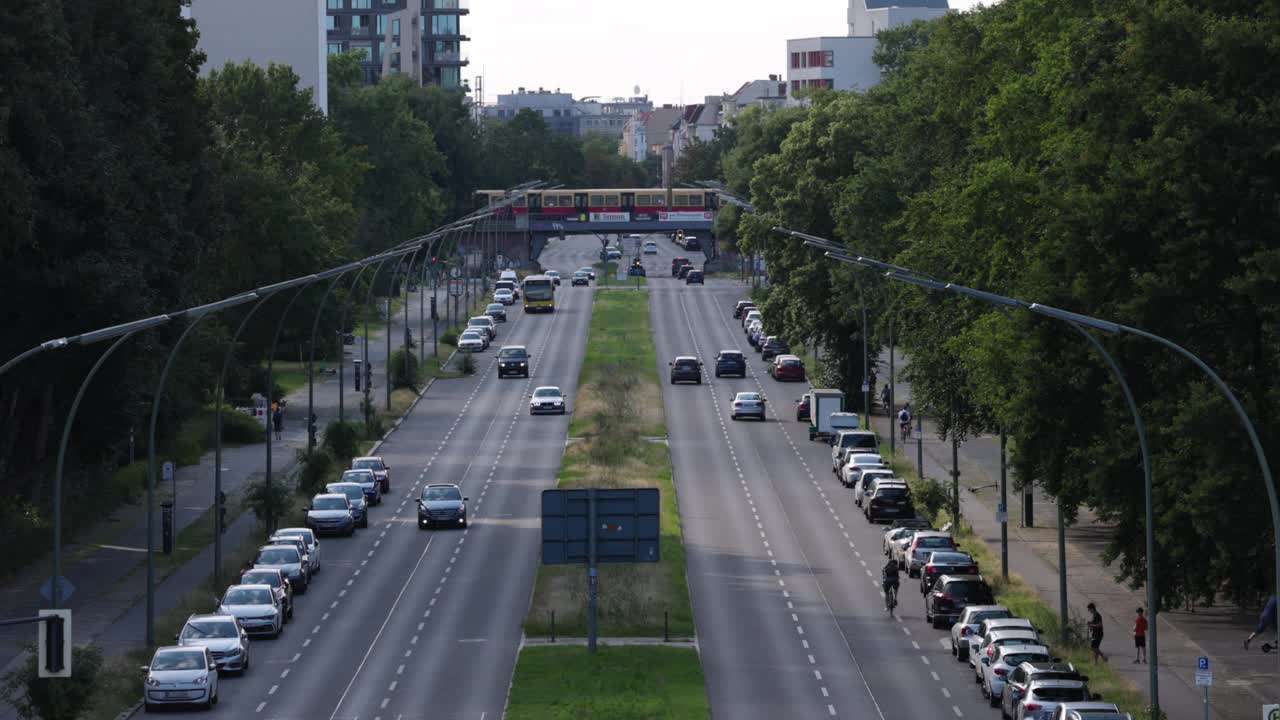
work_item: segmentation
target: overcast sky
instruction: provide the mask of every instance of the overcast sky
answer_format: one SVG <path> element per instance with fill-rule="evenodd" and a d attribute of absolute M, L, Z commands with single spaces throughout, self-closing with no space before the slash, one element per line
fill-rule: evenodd
<path fill-rule="evenodd" d="M 463 32 L 473 39 L 465 47 L 472 64 L 463 71 L 474 87 L 474 77 L 484 75 L 485 103 L 495 103 L 497 94 L 512 92 L 518 87 L 560 89 L 578 96 L 630 96 L 637 85 L 657 103 L 699 102 L 706 95 L 734 91 L 746 80 L 766 78 L 770 74 L 785 75 L 786 39 L 847 33 L 847 0 L 648 0 L 641 4 L 616 0 L 470 0 L 471 15 L 463 19 Z M 979 0 L 950 0 L 952 8 L 969 9 Z"/>

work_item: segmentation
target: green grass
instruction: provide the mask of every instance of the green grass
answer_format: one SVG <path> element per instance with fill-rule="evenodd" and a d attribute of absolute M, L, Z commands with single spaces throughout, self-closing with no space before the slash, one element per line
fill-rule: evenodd
<path fill-rule="evenodd" d="M 659 386 L 659 379 L 656 374 L 656 350 L 652 340 L 647 293 L 604 293 L 595 295 L 589 333 L 578 387 L 583 388 L 596 384 L 614 373 L 632 374 L 656 390 Z M 645 436 L 662 437 L 666 435 L 659 390 L 655 416 L 647 419 L 641 431 Z M 575 413 L 570 428 L 570 436 L 580 436 L 589 432 L 594 419 L 589 413 Z"/>
<path fill-rule="evenodd" d="M 211 506 L 202 513 L 199 517 L 180 532 L 175 540 L 173 553 L 169 555 L 158 555 L 156 566 L 161 580 L 171 572 L 185 564 L 213 543 L 214 539 L 214 520 L 216 509 Z M 229 495 L 225 520 L 226 527 L 232 525 L 244 511 L 242 503 L 238 502 L 238 498 Z"/>
<path fill-rule="evenodd" d="M 307 385 L 308 379 L 306 363 L 290 361 L 277 361 L 272 364 L 273 380 L 281 389 L 283 394 L 287 395 Z"/>
<path fill-rule="evenodd" d="M 601 646 L 593 657 L 584 647 L 530 647 L 523 649 L 517 662 L 505 717 L 509 720 L 650 720 L 660 718 L 670 720 L 705 720 L 710 714 L 705 689 L 705 682 L 696 651 L 688 648 L 635 646 Z"/>

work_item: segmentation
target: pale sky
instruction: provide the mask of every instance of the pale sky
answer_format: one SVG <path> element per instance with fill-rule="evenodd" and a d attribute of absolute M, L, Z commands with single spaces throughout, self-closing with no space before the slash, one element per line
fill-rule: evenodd
<path fill-rule="evenodd" d="M 785 76 L 786 39 L 847 34 L 847 0 L 650 0 L 640 3 L 611 0 L 470 0 L 471 14 L 463 19 L 463 32 L 473 39 L 463 46 L 472 63 L 463 72 L 474 88 L 474 77 L 484 74 L 485 103 L 495 103 L 497 94 L 513 92 L 517 87 L 559 89 L 580 98 L 588 96 L 630 96 L 637 85 L 657 103 L 699 102 L 707 95 L 734 91 L 746 80 L 766 78 L 770 73 Z M 951 7 L 964 10 L 978 4 L 978 0 L 950 0 Z"/>

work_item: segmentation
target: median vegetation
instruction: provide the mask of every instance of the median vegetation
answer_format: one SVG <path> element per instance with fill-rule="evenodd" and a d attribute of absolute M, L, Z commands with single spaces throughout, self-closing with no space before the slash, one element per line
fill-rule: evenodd
<path fill-rule="evenodd" d="M 683 647 L 601 645 L 594 657 L 583 647 L 531 647 L 523 649 L 517 664 L 505 716 L 509 720 L 575 720 L 579 718 L 608 718 L 616 720 L 664 718 L 705 720 L 710 714 L 705 689 L 705 682 L 696 651 Z"/>

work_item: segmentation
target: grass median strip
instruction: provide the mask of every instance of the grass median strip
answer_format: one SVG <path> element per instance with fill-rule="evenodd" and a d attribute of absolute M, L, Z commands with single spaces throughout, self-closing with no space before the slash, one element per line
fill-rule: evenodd
<path fill-rule="evenodd" d="M 585 647 L 530 647 L 522 650 L 515 671 L 505 716 L 509 720 L 576 720 L 580 718 L 606 718 L 617 720 L 708 718 L 710 713 L 704 688 L 705 682 L 696 650 L 681 647 L 617 646 L 602 645 L 595 656 L 589 655 Z"/>

